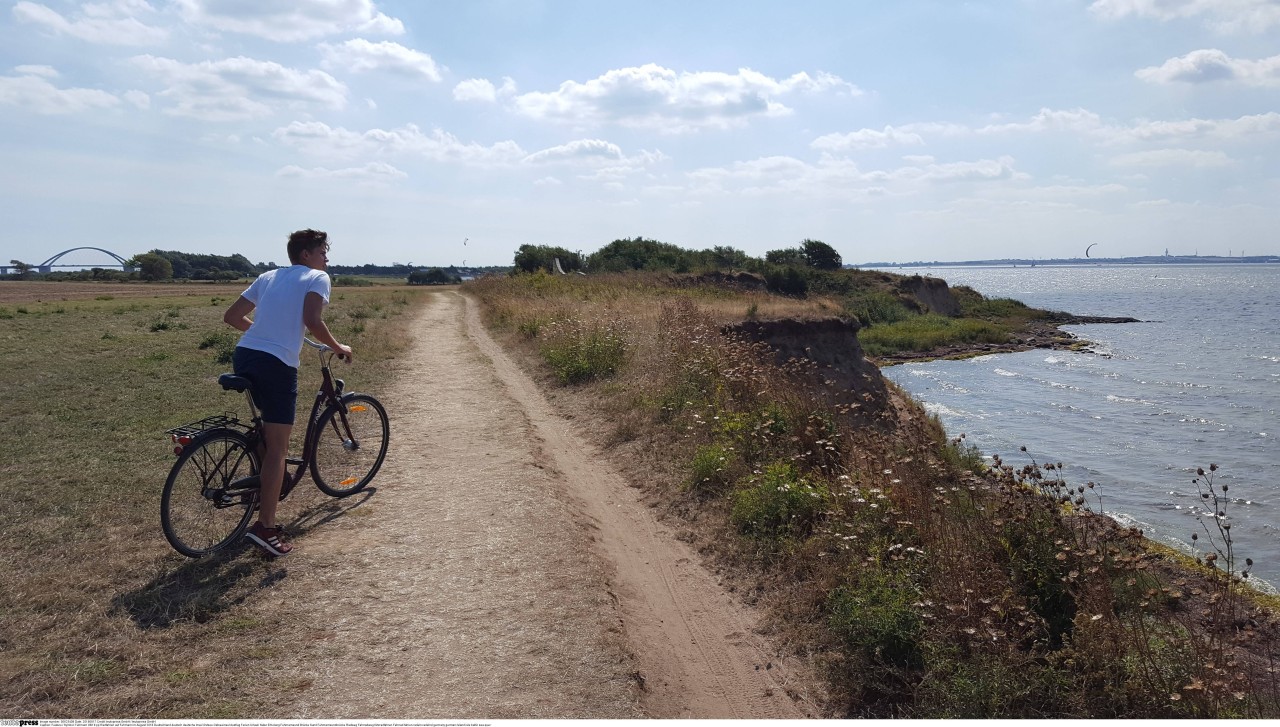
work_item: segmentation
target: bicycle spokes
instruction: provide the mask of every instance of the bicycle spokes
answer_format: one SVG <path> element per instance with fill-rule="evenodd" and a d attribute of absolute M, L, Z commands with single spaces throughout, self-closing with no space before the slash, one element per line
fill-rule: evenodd
<path fill-rule="evenodd" d="M 388 441 L 388 420 L 384 409 L 374 398 L 363 394 L 351 394 L 346 397 L 340 405 L 327 407 L 319 419 L 320 430 L 314 442 L 313 476 L 321 490 L 331 495 L 340 497 L 352 494 L 367 485 L 383 462 Z"/>

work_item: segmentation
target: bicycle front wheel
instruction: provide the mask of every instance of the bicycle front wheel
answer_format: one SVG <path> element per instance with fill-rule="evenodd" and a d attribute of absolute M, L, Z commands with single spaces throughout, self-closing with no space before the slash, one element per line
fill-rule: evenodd
<path fill-rule="evenodd" d="M 322 413 L 317 423 L 318 431 L 311 463 L 313 479 L 321 491 L 333 497 L 346 497 L 362 490 L 374 477 L 383 463 L 389 443 L 389 428 L 388 417 L 381 403 L 371 396 L 363 394 L 353 394 L 342 399 L 341 406 L 331 406 Z"/>
<path fill-rule="evenodd" d="M 200 557 L 222 549 L 241 536 L 249 524 L 257 497 L 257 477 L 261 463 L 246 434 L 230 429 L 215 429 L 202 434 L 184 448 L 174 465 L 164 486 L 161 502 L 161 523 L 166 540 L 179 552 L 190 557 Z"/>

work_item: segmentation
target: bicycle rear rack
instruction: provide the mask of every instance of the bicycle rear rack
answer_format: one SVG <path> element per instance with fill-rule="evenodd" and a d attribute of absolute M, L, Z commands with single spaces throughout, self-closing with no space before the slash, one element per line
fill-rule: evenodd
<path fill-rule="evenodd" d="M 189 439 L 206 431 L 217 428 L 233 428 L 248 432 L 252 427 L 240 421 L 234 414 L 228 412 L 223 414 L 211 416 L 200 420 L 169 429 L 165 433 L 170 435 L 175 441 L 179 438 L 185 437 Z"/>

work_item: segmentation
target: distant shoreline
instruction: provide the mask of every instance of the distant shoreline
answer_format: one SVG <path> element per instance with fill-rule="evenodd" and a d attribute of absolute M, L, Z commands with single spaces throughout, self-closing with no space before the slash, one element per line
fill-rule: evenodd
<path fill-rule="evenodd" d="M 1110 265 L 1121 264 L 1130 265 L 1211 264 L 1280 264 L 1280 254 L 1242 257 L 1210 256 L 1153 256 L 1110 258 L 1026 259 L 998 259 L 959 261 L 916 261 L 903 263 L 887 262 L 871 262 L 845 266 L 859 268 L 907 268 L 930 267 L 1016 267 Z"/>

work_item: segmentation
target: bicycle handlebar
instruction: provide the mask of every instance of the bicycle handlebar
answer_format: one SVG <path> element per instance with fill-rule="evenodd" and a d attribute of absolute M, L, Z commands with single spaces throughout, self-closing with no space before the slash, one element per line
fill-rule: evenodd
<path fill-rule="evenodd" d="M 330 353 L 350 363 L 350 358 L 346 355 L 324 344 L 312 340 L 304 335 L 304 343 L 309 346 L 316 349 L 319 354 Z"/>

